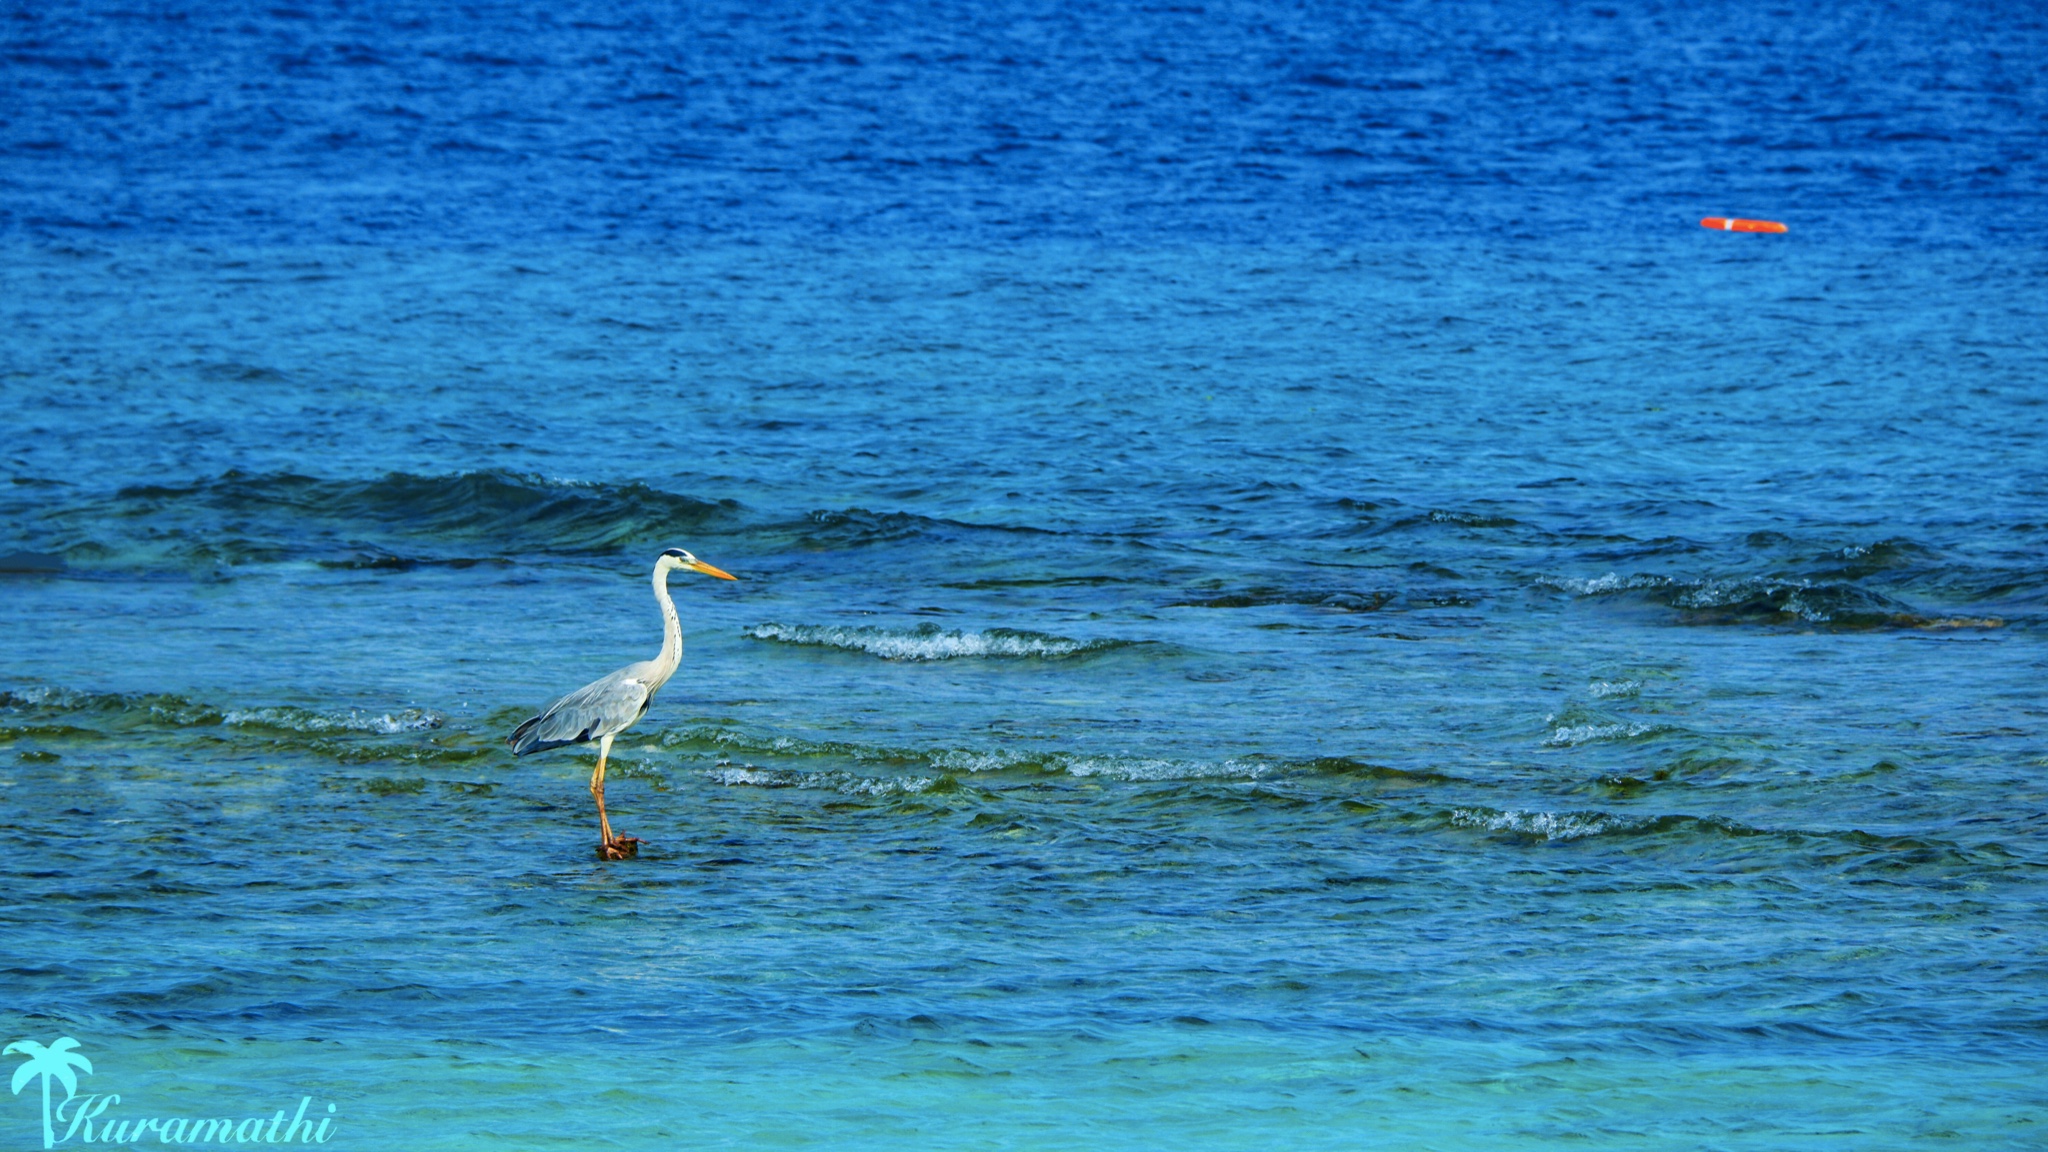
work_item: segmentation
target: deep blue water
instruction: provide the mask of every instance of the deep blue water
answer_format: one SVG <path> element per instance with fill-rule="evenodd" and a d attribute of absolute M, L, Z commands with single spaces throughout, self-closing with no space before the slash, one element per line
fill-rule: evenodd
<path fill-rule="evenodd" d="M 2048 22 L 2031 6 L 1330 6 L 378 9 L 15 9 L 0 38 L 0 801 L 0 1039 L 77 1037 L 118 1116 L 245 1114 L 336 1102 L 339 1147 L 1325 1148 L 2039 1146 L 2048 1060 L 2048 655 Z M 542 703 L 659 645 L 646 572 L 664 547 L 685 546 L 742 581 L 675 578 L 687 662 L 615 752 L 609 801 L 640 859 L 599 863 L 580 749 L 514 760 L 502 738 Z M 38 1147 L 39 1097 L 0 1097 L 0 1142 Z M 1700 216 L 1781 219 L 1781 237 L 1707 233 Z"/>

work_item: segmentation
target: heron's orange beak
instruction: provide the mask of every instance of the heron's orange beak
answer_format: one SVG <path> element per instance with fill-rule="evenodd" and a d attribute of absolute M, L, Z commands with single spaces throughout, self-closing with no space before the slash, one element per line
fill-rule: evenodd
<path fill-rule="evenodd" d="M 691 570 L 707 575 L 726 580 L 737 580 L 737 578 L 716 567 L 701 561 L 694 561 L 682 565 Z"/>

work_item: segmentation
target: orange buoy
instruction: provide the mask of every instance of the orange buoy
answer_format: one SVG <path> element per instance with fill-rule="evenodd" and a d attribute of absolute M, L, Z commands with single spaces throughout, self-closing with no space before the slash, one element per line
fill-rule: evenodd
<path fill-rule="evenodd" d="M 1782 223 L 1772 221 L 1736 218 L 1708 217 L 1701 220 L 1701 227 L 1716 230 L 1755 233 L 1786 233 L 1788 228 Z"/>

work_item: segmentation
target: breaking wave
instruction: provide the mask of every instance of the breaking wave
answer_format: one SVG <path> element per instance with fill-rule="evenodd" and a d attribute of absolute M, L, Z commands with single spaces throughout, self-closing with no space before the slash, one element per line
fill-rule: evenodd
<path fill-rule="evenodd" d="M 718 784 L 735 787 L 824 789 L 846 795 L 872 797 L 914 795 L 932 791 L 946 791 L 951 781 L 948 777 L 928 777 L 888 778 L 868 777 L 842 771 L 807 771 L 763 768 L 750 765 L 737 766 L 723 765 L 708 771 L 707 777 Z"/>
<path fill-rule="evenodd" d="M 1996 844 L 1968 848 L 1948 840 L 1920 836 L 1873 833 L 1854 828 L 1824 829 L 1757 827 L 1723 817 L 1680 814 L 1626 814 L 1595 810 L 1553 811 L 1462 806 L 1437 813 L 1441 826 L 1487 832 L 1525 842 L 1559 843 L 1590 840 L 1645 841 L 1667 838 L 1675 845 L 1729 839 L 1773 842 L 1778 850 L 1800 853 L 1814 866 L 1850 870 L 1893 870 L 1961 865 L 2009 858 L 2007 851 Z"/>
<path fill-rule="evenodd" d="M 1639 831 L 1657 824 L 1659 818 L 1618 816 L 1600 812 L 1532 812 L 1517 810 L 1495 810 L 1480 808 L 1459 808 L 1451 811 L 1448 818 L 1451 825 L 1539 838 L 1547 841 L 1574 840 L 1617 832 Z"/>
<path fill-rule="evenodd" d="M 1546 743 L 1555 746 L 1574 746 L 1587 743 L 1630 740 L 1675 731 L 1670 726 L 1647 724 L 1640 722 L 1616 722 L 1612 723 L 1583 723 L 1556 727 Z"/>
<path fill-rule="evenodd" d="M 1751 576 L 1709 579 L 1686 579 L 1654 574 L 1609 574 L 1593 579 L 1543 579 L 1537 584 L 1581 597 L 1610 597 L 1635 594 L 1676 611 L 1682 623 L 1698 625 L 1753 624 L 1817 627 L 1832 630 L 1863 630 L 1885 628 L 1919 628 L 2000 627 L 2004 622 L 1996 617 L 1934 616 L 1882 593 L 1850 583 Z"/>
<path fill-rule="evenodd" d="M 446 718 L 439 712 L 417 708 L 378 711 L 369 709 L 319 710 L 286 705 L 249 708 L 224 708 L 173 694 L 90 693 L 57 686 L 36 686 L 0 691 L 0 709 L 44 715 L 100 714 L 174 728 L 217 726 L 312 734 L 355 733 L 390 735 L 442 728 Z"/>
<path fill-rule="evenodd" d="M 111 741 L 129 745 L 141 738 L 161 745 L 216 749 L 235 744 L 272 753 L 293 752 L 344 764 L 386 762 L 463 763 L 494 753 L 496 740 L 467 733 L 439 734 L 447 722 L 444 714 L 425 708 L 376 709 L 372 708 L 317 709 L 286 705 L 247 707 L 222 706 L 173 694 L 92 693 L 54 686 L 34 686 L 0 692 L 0 718 L 27 722 L 0 724 L 0 740 L 32 740 L 45 751 Z"/>
<path fill-rule="evenodd" d="M 1115 640 L 1082 641 L 1044 633 L 1000 628 L 973 632 L 942 629 L 930 622 L 910 629 L 893 629 L 876 626 L 821 626 L 762 623 L 742 631 L 747 638 L 799 646 L 822 647 L 862 653 L 890 660 L 931 661 L 961 658 L 1025 658 L 1058 659 L 1128 647 L 1134 642 Z"/>
<path fill-rule="evenodd" d="M 439 729 L 446 719 L 437 712 L 414 708 L 382 712 L 354 708 L 345 712 L 324 712 L 287 706 L 225 712 L 220 722 L 223 726 L 309 733 L 354 732 L 388 735 Z"/>

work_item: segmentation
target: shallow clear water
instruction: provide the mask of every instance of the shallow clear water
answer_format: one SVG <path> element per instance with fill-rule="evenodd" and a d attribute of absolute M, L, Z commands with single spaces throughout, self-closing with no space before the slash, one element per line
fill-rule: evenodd
<path fill-rule="evenodd" d="M 1786 16 L 1739 4 L 1687 13 L 1454 6 L 1341 13 L 1213 7 L 1103 18 L 1007 10 L 824 17 L 695 13 L 666 40 L 636 18 L 268 11 L 152 22 L 110 12 L 16 22 L 0 164 L 0 388 L 11 416 L 0 499 L 0 958 L 6 1038 L 75 1035 L 130 1117 L 338 1103 L 340 1147 L 1777 1147 L 2037 1144 L 2048 1017 L 2048 728 L 2041 699 L 2048 545 L 2040 196 L 2042 25 L 2024 8 Z M 616 750 L 609 801 L 642 857 L 599 864 L 580 750 L 514 760 L 502 738 L 539 704 L 657 647 L 647 568 L 680 544 L 743 580 L 676 579 L 687 663 Z M 1717 236 L 1691 221 L 1728 210 L 1791 220 L 1787 236 Z M 7 1139 L 33 1138 L 33 1088 L 0 1111 Z M 1772 111 L 1769 129 L 1722 122 L 1727 108 Z"/>

